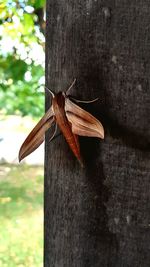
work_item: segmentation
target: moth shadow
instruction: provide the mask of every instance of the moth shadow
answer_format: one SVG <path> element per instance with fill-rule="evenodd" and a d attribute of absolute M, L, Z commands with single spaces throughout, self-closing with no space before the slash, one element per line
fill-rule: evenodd
<path fill-rule="evenodd" d="M 104 110 L 101 110 L 102 120 L 105 129 L 106 135 L 106 136 L 116 139 L 121 142 L 126 146 L 129 147 L 143 151 L 147 152 L 150 151 L 150 141 L 149 137 L 145 135 L 134 131 L 122 125 L 121 125 L 111 117 L 109 113 L 106 109 L 106 107 L 100 107 Z"/>
<path fill-rule="evenodd" d="M 82 109 L 83 108 L 100 120 L 104 127 L 105 133 L 106 138 L 109 137 L 116 139 L 124 144 L 125 146 L 137 149 L 143 151 L 150 151 L 150 141 L 149 137 L 144 133 L 140 133 L 133 130 L 126 126 L 122 125 L 116 120 L 112 117 L 109 108 L 109 93 L 107 88 L 109 84 L 107 84 L 109 69 L 108 65 L 110 54 L 109 56 L 109 51 L 105 51 L 102 58 L 101 65 L 97 62 L 95 57 L 95 65 L 91 64 L 91 68 L 89 70 L 88 65 L 83 77 L 80 77 L 79 82 L 77 78 L 77 86 L 78 98 L 84 100 L 84 95 L 88 95 L 85 97 L 90 100 L 92 94 L 92 99 L 99 97 L 99 100 L 93 103 L 89 104 L 81 104 Z M 92 142 L 93 146 L 94 144 L 93 140 Z M 79 87 L 80 90 L 78 90 L 78 86 Z M 82 90 L 80 88 L 84 88 Z M 82 62 L 81 65 L 82 68 Z"/>
<path fill-rule="evenodd" d="M 101 161 L 101 151 L 100 153 L 101 147 L 100 140 L 97 138 L 87 138 L 83 137 L 85 138 L 81 138 L 81 151 L 84 158 L 85 170 L 85 175 L 88 185 L 90 194 L 89 197 L 91 198 L 90 205 L 88 209 L 88 216 L 89 220 L 87 229 L 87 233 L 90 237 L 90 242 L 93 240 L 95 245 L 99 251 L 103 251 L 107 250 L 109 246 L 110 250 L 110 254 L 112 259 L 118 248 L 118 244 L 117 242 L 116 235 L 111 232 L 108 226 L 107 206 L 107 202 L 111 195 L 111 191 L 109 187 L 104 184 L 105 178 L 103 170 L 103 165 Z M 109 245 L 111 243 L 111 248 Z"/>
<path fill-rule="evenodd" d="M 116 139 L 123 144 L 128 147 L 129 147 L 143 151 L 147 152 L 150 151 L 150 141 L 149 136 L 147 136 L 143 133 L 139 133 L 123 125 L 122 125 L 110 115 L 108 107 L 103 103 L 93 103 L 93 107 L 92 105 L 86 107 L 86 110 L 90 112 L 92 114 L 98 119 L 99 119 L 104 127 L 105 135 L 104 141 L 105 143 L 105 138 L 111 138 L 114 140 Z M 92 141 L 92 145 L 94 146 L 94 141 Z"/>
<path fill-rule="evenodd" d="M 85 138 L 80 138 L 81 150 L 82 156 L 84 159 L 84 163 L 86 176 L 88 179 L 88 181 L 91 185 L 96 194 L 101 197 L 101 201 L 103 202 L 107 202 L 108 198 L 109 195 L 110 197 L 110 192 L 106 186 L 104 186 L 104 182 L 105 178 L 103 171 L 103 166 L 101 160 L 101 143 L 100 139 L 96 138 L 91 138 L 83 137 Z"/>

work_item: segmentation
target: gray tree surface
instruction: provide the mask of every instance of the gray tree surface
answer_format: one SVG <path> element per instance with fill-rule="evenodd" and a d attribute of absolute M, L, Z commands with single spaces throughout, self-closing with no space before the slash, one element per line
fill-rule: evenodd
<path fill-rule="evenodd" d="M 62 135 L 49 143 L 50 131 L 46 137 L 45 176 L 45 236 L 44 267 L 146 267 L 150 266 L 150 120 L 150 3 L 146 0 L 104 0 L 61 0 L 48 0 L 47 5 L 46 61 L 46 85 L 56 92 L 67 89 L 76 76 L 77 81 L 71 93 L 79 99 L 87 100 L 99 97 L 99 101 L 89 105 L 81 105 L 89 111 L 103 123 L 105 131 L 105 141 L 94 138 L 80 138 L 81 149 L 85 162 L 85 168 L 81 168 L 68 146 Z M 46 110 L 50 105 L 50 95 L 46 94 Z"/>

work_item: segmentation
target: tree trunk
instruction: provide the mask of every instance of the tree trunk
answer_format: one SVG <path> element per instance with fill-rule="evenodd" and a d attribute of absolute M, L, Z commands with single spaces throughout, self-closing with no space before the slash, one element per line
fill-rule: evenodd
<path fill-rule="evenodd" d="M 94 138 L 80 138 L 81 151 L 85 162 L 85 168 L 81 167 L 72 153 L 62 135 L 59 136 L 50 143 L 50 132 L 46 136 L 45 179 L 45 256 L 44 261 L 45 267 L 150 267 L 150 149 L 150 33 L 150 3 L 145 0 L 104 0 L 61 0 L 48 0 L 47 5 L 46 63 L 46 85 L 56 92 L 66 90 L 75 77 L 78 81 L 70 93 L 79 99 L 88 100 L 99 97 L 99 101 L 92 104 L 85 104 L 81 106 L 89 111 L 103 123 L 105 131 L 105 137 L 104 141 Z M 47 92 L 46 99 L 46 110 L 50 105 L 50 97 Z"/>

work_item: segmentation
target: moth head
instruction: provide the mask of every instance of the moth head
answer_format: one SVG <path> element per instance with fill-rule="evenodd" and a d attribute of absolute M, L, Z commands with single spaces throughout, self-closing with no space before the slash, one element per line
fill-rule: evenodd
<path fill-rule="evenodd" d="M 56 95 L 61 93 L 64 97 L 65 99 L 68 95 L 70 90 L 74 85 L 76 81 L 76 78 L 75 78 L 68 89 L 64 92 L 63 90 L 63 92 L 61 91 L 58 93 L 56 93 L 47 87 L 45 85 L 45 88 L 51 95 L 53 99 Z"/>
<path fill-rule="evenodd" d="M 64 108 L 65 104 L 65 97 L 66 99 L 65 93 L 64 93 L 60 91 L 61 92 L 58 92 L 52 100 L 52 104 L 53 108 L 58 105 L 60 107 Z"/>

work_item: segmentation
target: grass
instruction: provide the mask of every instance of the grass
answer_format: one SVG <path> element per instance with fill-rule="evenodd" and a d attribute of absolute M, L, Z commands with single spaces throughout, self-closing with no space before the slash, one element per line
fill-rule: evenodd
<path fill-rule="evenodd" d="M 0 242 L 0 267 L 43 267 L 43 195 L 43 166 L 12 165 L 4 165 L 0 165 L 0 188 L 1 192 L 0 197 L 0 231 L 1 235 Z"/>

